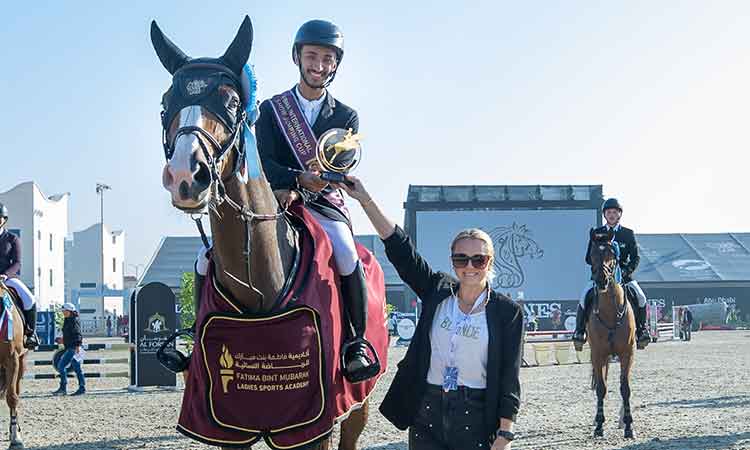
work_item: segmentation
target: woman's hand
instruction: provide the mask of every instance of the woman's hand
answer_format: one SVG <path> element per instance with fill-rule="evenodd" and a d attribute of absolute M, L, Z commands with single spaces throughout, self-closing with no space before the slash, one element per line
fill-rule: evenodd
<path fill-rule="evenodd" d="M 503 437 L 502 436 L 498 436 L 495 440 L 492 445 L 491 450 L 511 450 L 511 445 L 512 443 Z"/>
<path fill-rule="evenodd" d="M 356 177 L 352 176 L 346 176 L 347 180 L 352 184 L 344 183 L 336 183 L 335 187 L 342 189 L 347 192 L 348 195 L 359 202 L 359 203 L 364 205 L 372 200 L 369 194 L 366 190 L 360 179 Z"/>

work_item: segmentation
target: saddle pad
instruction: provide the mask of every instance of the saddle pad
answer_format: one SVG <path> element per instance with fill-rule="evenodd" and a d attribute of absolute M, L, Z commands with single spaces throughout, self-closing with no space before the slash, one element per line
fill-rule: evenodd
<path fill-rule="evenodd" d="M 325 408 L 324 395 L 322 346 L 318 313 L 309 307 L 299 307 L 261 319 L 233 314 L 212 314 L 207 317 L 199 338 L 204 367 L 208 376 L 208 408 L 212 418 L 220 427 L 252 433 L 277 433 L 313 423 L 321 417 Z"/>

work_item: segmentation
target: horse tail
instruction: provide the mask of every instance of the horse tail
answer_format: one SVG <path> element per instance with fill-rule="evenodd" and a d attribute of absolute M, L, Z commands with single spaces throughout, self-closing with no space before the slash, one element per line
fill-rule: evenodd
<path fill-rule="evenodd" d="M 591 378 L 591 383 L 590 388 L 593 392 L 596 388 L 595 368 L 594 364 L 593 363 L 592 365 Z"/>

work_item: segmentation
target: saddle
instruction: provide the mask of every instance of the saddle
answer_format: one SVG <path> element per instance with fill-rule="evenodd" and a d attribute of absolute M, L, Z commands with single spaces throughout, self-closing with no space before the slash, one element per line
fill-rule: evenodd
<path fill-rule="evenodd" d="M 14 304 L 18 311 L 23 325 L 24 331 L 29 329 L 27 325 L 25 315 L 21 312 L 23 312 L 23 303 L 21 298 L 17 291 L 13 287 L 7 286 L 6 287 L 9 295 Z M 0 315 L 4 310 L 4 304 L 0 301 Z"/>

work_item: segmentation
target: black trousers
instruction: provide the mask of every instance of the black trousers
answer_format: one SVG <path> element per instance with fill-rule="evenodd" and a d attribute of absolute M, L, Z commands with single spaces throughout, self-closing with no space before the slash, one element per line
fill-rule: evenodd
<path fill-rule="evenodd" d="M 441 387 L 429 385 L 421 403 L 414 423 L 409 429 L 409 450 L 454 450 L 487 449 L 491 447 L 490 439 L 484 428 L 484 414 L 485 390 L 468 388 L 461 386 L 456 391 L 444 392 Z"/>

